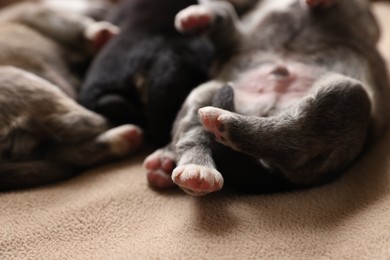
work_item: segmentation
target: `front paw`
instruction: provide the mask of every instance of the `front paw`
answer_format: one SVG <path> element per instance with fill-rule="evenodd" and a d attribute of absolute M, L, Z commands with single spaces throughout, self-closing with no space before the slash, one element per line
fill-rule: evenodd
<path fill-rule="evenodd" d="M 205 31 L 210 28 L 210 27 L 214 21 L 215 17 L 213 10 L 209 7 L 205 5 L 192 5 L 181 11 L 176 15 L 175 20 L 175 26 L 178 31 L 184 33 L 192 33 L 194 32 L 199 33 Z"/>
<path fill-rule="evenodd" d="M 142 129 L 135 125 L 124 125 L 113 128 L 98 136 L 98 142 L 107 144 L 109 147 L 113 155 L 120 157 L 125 156 L 139 149 L 143 143 L 143 133 Z"/>
<path fill-rule="evenodd" d="M 84 37 L 91 42 L 93 46 L 95 51 L 97 51 L 101 49 L 111 38 L 118 34 L 119 34 L 120 30 L 117 26 L 108 22 L 102 21 L 100 22 L 95 22 L 91 23 L 85 28 Z"/>
<path fill-rule="evenodd" d="M 175 169 L 172 174 L 172 180 L 182 189 L 186 192 L 191 195 L 198 196 L 204 195 L 208 193 L 214 192 L 222 189 L 224 180 L 221 174 L 215 169 L 210 167 L 193 164 L 189 164 L 180 166 Z"/>

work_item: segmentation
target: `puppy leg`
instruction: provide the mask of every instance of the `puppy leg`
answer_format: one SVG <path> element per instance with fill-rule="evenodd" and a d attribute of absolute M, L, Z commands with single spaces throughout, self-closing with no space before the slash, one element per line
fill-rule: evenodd
<path fill-rule="evenodd" d="M 16 6 L 12 11 L 13 19 L 32 27 L 50 37 L 63 43 L 73 45 L 82 43 L 82 40 L 86 40 L 91 43 L 97 49 L 101 47 L 113 36 L 119 33 L 119 28 L 111 23 L 105 22 L 97 22 L 90 18 L 81 14 L 70 12 L 63 12 L 63 10 L 51 8 L 42 4 L 37 4 L 30 3 L 18 6 Z"/>
<path fill-rule="evenodd" d="M 40 119 L 40 127 L 55 141 L 55 145 L 58 147 L 55 157 L 75 165 L 91 165 L 97 162 L 116 157 L 121 157 L 130 153 L 138 149 L 141 145 L 143 141 L 143 133 L 141 129 L 134 125 L 123 125 L 110 130 L 106 119 L 99 115 L 82 107 L 75 102 L 64 96 L 59 98 L 50 106 L 55 109 L 50 113 Z"/>
<path fill-rule="evenodd" d="M 273 117 L 257 117 L 245 116 L 212 107 L 206 107 L 199 110 L 200 119 L 205 129 L 214 134 L 217 141 L 235 150 L 258 158 L 264 165 L 282 174 L 294 183 L 303 185 L 317 182 L 327 177 L 326 174 L 335 173 L 345 167 L 357 157 L 361 152 L 366 139 L 368 127 L 370 120 L 370 101 L 360 82 L 344 76 L 331 74 L 320 79 L 314 86 L 318 89 L 313 95 L 306 98 L 296 107 Z"/>
<path fill-rule="evenodd" d="M 207 2 L 203 4 L 189 6 L 178 13 L 175 18 L 175 26 L 178 31 L 184 33 L 192 33 L 207 32 L 214 43 L 217 47 L 216 49 L 222 53 L 231 52 L 238 44 L 243 35 L 237 13 L 235 12 L 234 8 L 230 3 L 222 1 L 216 1 L 214 2 Z"/>
<path fill-rule="evenodd" d="M 177 165 L 172 174 L 172 180 L 186 192 L 193 195 L 201 195 L 221 189 L 223 185 L 223 180 L 222 176 L 215 168 L 215 164 L 212 158 L 212 152 L 210 146 L 210 136 L 203 128 L 199 121 L 197 113 L 199 108 L 212 104 L 214 95 L 223 85 L 221 82 L 213 81 L 202 85 L 197 88 L 189 95 L 184 104 L 174 125 L 173 132 L 173 140 L 171 146 L 176 156 L 177 161 Z"/>
<path fill-rule="evenodd" d="M 51 154 L 47 155 L 49 159 L 59 162 L 77 166 L 85 167 L 103 163 L 113 159 L 123 157 L 137 150 L 142 145 L 142 130 L 138 127 L 134 125 L 124 125 L 110 129 L 101 133 L 98 136 L 91 134 L 83 136 L 84 139 L 77 142 L 72 142 L 72 140 L 67 140 L 66 142 L 56 143 L 51 150 Z"/>
<path fill-rule="evenodd" d="M 127 125 L 109 130 L 105 119 L 81 107 L 68 97 L 55 86 L 31 73 L 12 67 L 0 67 L 0 122 L 0 158 L 2 162 L 0 168 L 0 190 L 4 190 L 28 187 L 55 182 L 69 177 L 79 172 L 82 167 L 94 165 L 115 158 L 124 156 L 137 149 L 142 141 L 142 132 L 135 126 Z"/>
<path fill-rule="evenodd" d="M 194 195 L 200 195 L 220 189 L 222 186 L 223 180 L 220 174 L 215 170 L 215 166 L 211 156 L 211 152 L 209 148 L 209 138 L 207 133 L 202 129 L 197 116 L 197 110 L 201 107 L 212 104 L 214 94 L 222 87 L 222 83 L 214 81 L 204 84 L 193 90 L 186 100 L 175 122 L 173 129 L 173 141 L 169 145 L 162 149 L 158 150 L 146 158 L 144 165 L 147 171 L 147 178 L 150 185 L 155 188 L 162 189 L 173 187 L 175 183 L 188 193 Z M 195 152 L 203 149 L 202 153 Z M 174 170 L 177 163 L 178 167 Z"/>
<path fill-rule="evenodd" d="M 5 125 L 15 127 L 6 127 L 1 133 L 5 135 L 10 135 L 16 128 L 27 129 L 33 135 L 48 141 L 48 145 L 53 146 L 53 151 L 59 147 L 67 147 L 60 151 L 58 156 L 53 152 L 52 157 L 66 157 L 72 158 L 71 151 L 74 153 L 76 158 L 78 153 L 84 159 L 74 159 L 75 163 L 83 163 L 83 160 L 96 162 L 95 157 L 100 158 L 118 156 L 122 156 L 138 148 L 142 142 L 142 131 L 137 127 L 129 125 L 109 130 L 107 122 L 103 117 L 84 108 L 69 98 L 55 86 L 45 80 L 38 77 L 32 74 L 19 69 L 10 67 L 1 67 L 0 72 L 2 76 L 0 88 L 1 90 L 0 97 L 2 108 L 8 112 L 7 116 L 2 120 Z M 94 150 L 88 146 L 97 147 L 104 147 Z M 91 151 L 90 153 L 84 152 L 83 154 L 83 149 Z M 66 159 L 70 161 L 73 159 Z"/>
<path fill-rule="evenodd" d="M 70 100 L 63 100 L 63 102 L 56 104 L 58 109 L 48 116 L 42 119 L 40 128 L 44 130 L 53 142 L 52 152 L 49 156 L 50 159 L 61 162 L 77 166 L 89 166 L 108 161 L 114 158 L 123 157 L 137 150 L 143 144 L 143 131 L 137 126 L 128 124 L 109 129 L 107 122 L 104 118 L 82 107 Z"/>

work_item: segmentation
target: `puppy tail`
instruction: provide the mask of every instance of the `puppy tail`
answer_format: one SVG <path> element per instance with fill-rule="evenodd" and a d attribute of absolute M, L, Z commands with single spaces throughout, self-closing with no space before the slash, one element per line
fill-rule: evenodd
<path fill-rule="evenodd" d="M 33 187 L 43 185 L 49 184 L 66 179 L 71 177 L 77 173 L 79 169 L 72 167 L 62 165 L 58 163 L 43 161 L 29 161 L 27 162 L 2 162 L 0 165 L 0 191 L 5 191 L 21 189 Z"/>
<path fill-rule="evenodd" d="M 213 106 L 219 108 L 227 110 L 233 112 L 235 112 L 234 98 L 234 91 L 231 85 L 228 84 L 224 86 L 215 94 L 213 101 Z"/>

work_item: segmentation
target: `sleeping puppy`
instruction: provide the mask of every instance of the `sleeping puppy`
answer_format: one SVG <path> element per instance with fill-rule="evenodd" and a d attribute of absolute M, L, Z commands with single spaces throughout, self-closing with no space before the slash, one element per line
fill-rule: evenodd
<path fill-rule="evenodd" d="M 247 192 L 273 192 L 316 185 L 331 179 L 342 172 L 361 155 L 369 140 L 380 137 L 386 126 L 389 100 L 389 85 L 385 65 L 376 48 L 380 32 L 365 0 L 263 0 L 258 3 L 254 10 L 239 21 L 231 6 L 225 2 L 206 3 L 189 7 L 177 14 L 175 23 L 178 30 L 184 33 L 196 31 L 206 31 L 219 49 L 227 50 L 231 56 L 220 61 L 219 73 L 215 79 L 196 88 L 186 100 L 176 120 L 173 132 L 173 140 L 166 148 L 158 150 L 147 158 L 144 163 L 150 185 L 157 188 L 167 188 L 176 184 L 189 194 L 201 195 L 219 190 L 223 187 L 224 181 L 232 187 Z"/>
<path fill-rule="evenodd" d="M 208 69 L 212 56 L 211 42 L 200 36 L 183 35 L 177 32 L 174 27 L 175 14 L 182 9 L 197 2 L 196 0 L 172 0 L 168 1 L 154 0 L 124 0 L 109 16 L 107 20 L 121 27 L 121 33 L 111 41 L 106 46 L 95 59 L 88 73 L 80 93 L 79 102 L 86 107 L 103 115 L 116 125 L 127 123 L 137 124 L 145 129 L 146 140 L 155 145 L 161 146 L 169 141 L 169 135 L 173 121 L 185 98 L 192 88 L 208 79 Z"/>
<path fill-rule="evenodd" d="M 77 64 L 89 58 L 97 46 L 110 35 L 117 33 L 118 28 L 106 22 L 96 22 L 90 18 L 74 13 L 67 13 L 62 10 L 57 11 L 42 4 L 29 3 L 11 6 L 0 11 L 0 178 L 0 190 L 21 188 L 48 183 L 69 177 L 87 167 L 126 155 L 136 149 L 140 144 L 142 133 L 138 127 L 131 125 L 110 129 L 107 121 L 101 116 L 85 109 L 74 101 L 78 79 L 71 69 Z"/>

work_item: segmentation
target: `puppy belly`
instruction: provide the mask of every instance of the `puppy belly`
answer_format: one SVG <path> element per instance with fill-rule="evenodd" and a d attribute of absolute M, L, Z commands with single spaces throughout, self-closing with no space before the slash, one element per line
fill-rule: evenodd
<path fill-rule="evenodd" d="M 263 115 L 271 110 L 281 110 L 295 104 L 308 93 L 320 73 L 320 69 L 300 63 L 291 62 L 281 64 L 277 63 L 267 63 L 242 73 L 234 82 L 235 99 L 234 100 L 237 113 L 248 115 L 255 115 L 259 116 Z"/>

